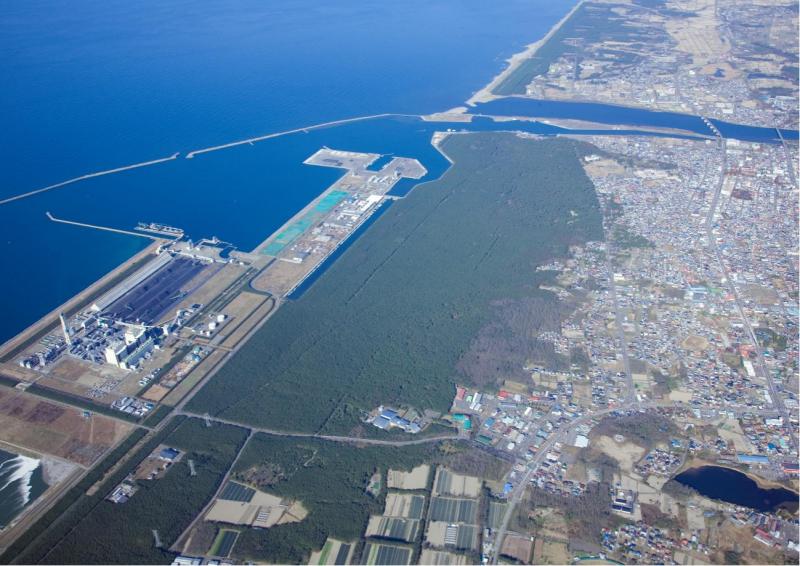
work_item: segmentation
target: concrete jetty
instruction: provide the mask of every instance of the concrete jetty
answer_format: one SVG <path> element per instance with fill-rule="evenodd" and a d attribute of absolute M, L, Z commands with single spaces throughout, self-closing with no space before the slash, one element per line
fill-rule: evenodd
<path fill-rule="evenodd" d="M 81 227 L 90 228 L 107 231 L 150 239 L 156 241 L 165 241 L 167 240 L 150 234 L 119 229 L 115 228 L 96 225 L 61 219 L 54 216 L 48 211 L 46 215 L 50 220 L 54 222 L 72 225 Z"/>
<path fill-rule="evenodd" d="M 181 152 L 177 152 L 169 157 L 149 161 L 97 172 L 84 175 L 28 192 L 0 200 L 0 205 L 2 205 L 26 198 L 48 191 L 62 187 L 92 178 L 144 167 L 173 160 L 179 156 Z"/>
<path fill-rule="evenodd" d="M 419 115 L 409 114 L 384 113 L 372 115 L 349 118 L 327 122 L 269 134 L 205 148 L 191 151 L 186 154 L 186 159 L 191 159 L 197 155 L 247 144 L 252 145 L 256 142 L 291 134 L 296 133 L 307 133 L 310 131 L 326 127 L 386 117 L 419 117 Z"/>

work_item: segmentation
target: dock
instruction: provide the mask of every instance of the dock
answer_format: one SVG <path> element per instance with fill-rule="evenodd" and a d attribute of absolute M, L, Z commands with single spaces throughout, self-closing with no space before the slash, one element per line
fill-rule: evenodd
<path fill-rule="evenodd" d="M 150 239 L 156 241 L 163 241 L 164 237 L 159 237 L 146 233 L 130 231 L 126 230 L 103 226 L 61 219 L 54 216 L 49 211 L 45 214 L 51 221 L 60 223 L 106 231 L 135 236 Z"/>

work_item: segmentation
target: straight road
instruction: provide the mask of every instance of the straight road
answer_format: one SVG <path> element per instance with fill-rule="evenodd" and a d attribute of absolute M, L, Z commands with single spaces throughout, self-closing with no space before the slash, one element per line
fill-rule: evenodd
<path fill-rule="evenodd" d="M 328 441 L 344 443 L 377 445 L 386 446 L 408 446 L 450 440 L 456 440 L 459 436 L 451 435 L 440 435 L 407 440 L 388 440 L 343 436 L 296 432 L 249 426 L 240 422 L 180 410 L 173 414 L 206 420 L 208 422 L 235 426 L 246 429 L 254 433 L 261 433 L 283 437 L 314 438 Z"/>
<path fill-rule="evenodd" d="M 713 222 L 722 188 L 724 184 L 727 161 L 726 144 L 725 140 L 721 140 L 720 145 L 722 157 L 722 165 L 720 174 L 713 199 L 705 222 L 706 232 L 709 247 L 713 250 L 714 255 L 729 290 L 734 298 L 734 303 L 738 314 L 741 319 L 746 332 L 752 343 L 756 357 L 756 374 L 765 380 L 773 407 L 783 418 L 785 426 L 789 426 L 790 415 L 785 406 L 782 398 L 766 365 L 763 350 L 758 341 L 751 324 L 743 308 L 743 302 L 740 296 L 736 285 L 732 280 L 728 269 L 723 259 L 713 228 Z M 790 436 L 794 450 L 798 451 L 798 442 L 793 432 Z"/>

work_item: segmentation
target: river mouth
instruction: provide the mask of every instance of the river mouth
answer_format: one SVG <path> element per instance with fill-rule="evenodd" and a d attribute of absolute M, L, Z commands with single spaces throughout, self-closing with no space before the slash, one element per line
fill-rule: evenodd
<path fill-rule="evenodd" d="M 694 468 L 690 468 L 675 476 L 674 480 L 683 485 L 692 488 L 705 497 L 751 508 L 761 512 L 777 511 L 783 509 L 794 514 L 798 509 L 798 494 L 786 488 L 766 488 L 759 486 L 757 482 L 745 474 L 736 470 L 724 467 L 707 465 Z"/>

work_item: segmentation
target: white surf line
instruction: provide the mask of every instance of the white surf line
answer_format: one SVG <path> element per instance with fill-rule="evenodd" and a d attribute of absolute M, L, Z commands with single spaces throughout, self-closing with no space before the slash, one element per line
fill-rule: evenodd
<path fill-rule="evenodd" d="M 88 174 L 77 177 L 25 193 L 10 197 L 0 200 L 0 205 L 6 204 L 58 188 L 92 178 L 149 166 L 173 160 L 179 156 L 181 152 L 175 152 L 172 156 L 130 165 L 102 171 Z"/>
<path fill-rule="evenodd" d="M 331 126 L 388 117 L 421 117 L 420 115 L 414 114 L 384 113 L 379 114 L 349 118 L 326 122 L 279 132 L 264 135 L 219 145 L 191 151 L 186 154 L 186 159 L 191 159 L 197 155 L 247 144 L 252 145 L 256 142 L 300 132 L 306 132 Z"/>

